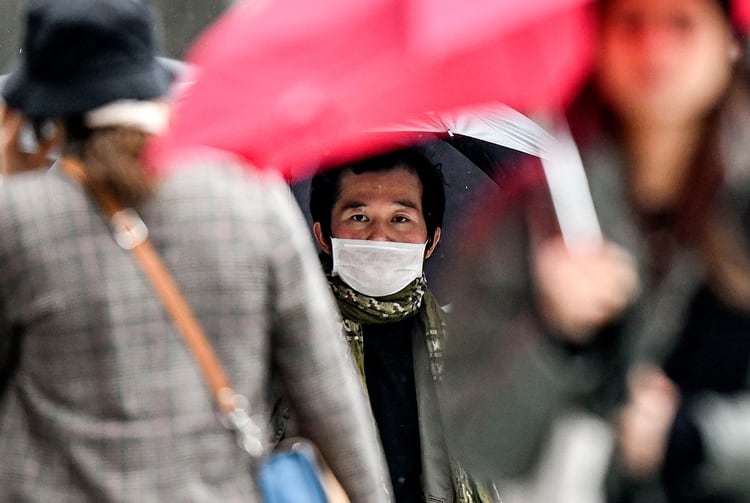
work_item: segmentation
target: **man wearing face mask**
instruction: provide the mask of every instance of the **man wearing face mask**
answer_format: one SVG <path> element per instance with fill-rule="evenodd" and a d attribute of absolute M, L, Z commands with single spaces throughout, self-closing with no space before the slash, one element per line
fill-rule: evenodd
<path fill-rule="evenodd" d="M 412 147 L 378 155 L 318 174 L 312 181 L 310 200 L 314 237 L 322 249 L 321 260 L 343 317 L 343 329 L 368 394 L 385 453 L 397 503 L 429 501 L 492 501 L 456 466 L 452 467 L 447 453 L 437 406 L 436 387 L 442 375 L 442 343 L 445 333 L 443 313 L 427 286 L 422 265 L 434 252 L 440 240 L 445 201 L 443 182 L 439 170 Z"/>

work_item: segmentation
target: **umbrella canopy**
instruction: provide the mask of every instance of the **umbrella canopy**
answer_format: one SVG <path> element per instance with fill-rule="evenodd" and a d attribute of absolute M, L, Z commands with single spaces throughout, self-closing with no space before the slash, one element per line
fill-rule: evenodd
<path fill-rule="evenodd" d="M 750 28 L 750 1 L 746 0 L 733 0 L 731 3 L 731 12 L 732 20 L 736 29 L 740 34 L 745 35 L 747 34 Z"/>
<path fill-rule="evenodd" d="M 524 110 L 563 102 L 586 73 L 590 48 L 591 18 L 587 0 L 537 0 L 533 2 L 488 2 L 481 0 L 458 2 L 415 0 L 328 0 L 318 3 L 301 0 L 277 0 L 273 2 L 239 2 L 203 34 L 188 53 L 188 61 L 196 66 L 195 80 L 175 102 L 171 132 L 156 145 L 157 158 L 166 159 L 186 148 L 208 147 L 231 151 L 262 167 L 272 166 L 287 171 L 316 164 L 319 154 L 336 151 L 356 156 L 376 147 L 357 133 L 430 110 L 445 109 L 499 99 Z"/>
<path fill-rule="evenodd" d="M 563 237 L 569 245 L 601 241 L 601 232 L 578 149 L 565 123 L 560 119 L 549 123 L 549 131 L 536 122 L 505 104 L 496 103 L 452 113 L 431 113 L 420 119 L 409 121 L 393 128 L 400 131 L 435 133 L 452 145 L 484 172 L 497 182 L 514 175 L 518 169 L 529 165 L 528 160 L 519 159 L 518 152 L 537 157 L 541 162 Z"/>
<path fill-rule="evenodd" d="M 443 228 L 443 240 L 451 245 L 439 248 L 426 265 L 427 272 L 444 270 L 445 264 L 442 249 L 461 250 L 462 240 L 467 238 L 459 226 L 475 212 L 482 211 L 480 204 L 490 198 L 506 195 L 500 190 L 509 187 L 502 182 L 523 174 L 520 170 L 541 165 L 548 184 L 563 236 L 570 243 L 582 240 L 589 242 L 601 239 L 601 233 L 578 150 L 567 131 L 559 126 L 549 131 L 533 120 L 501 102 L 489 105 L 464 109 L 450 114 L 429 113 L 419 118 L 378 130 L 384 136 L 383 145 L 392 133 L 401 133 L 389 139 L 399 147 L 403 142 L 414 143 L 433 164 L 440 165 L 446 186 L 446 210 Z M 312 221 L 309 210 L 309 177 L 292 180 L 292 189 L 310 225 Z M 440 292 L 443 299 L 450 300 L 450 292 Z"/>
<path fill-rule="evenodd" d="M 506 175 L 509 167 L 508 159 L 518 156 L 511 154 L 512 150 L 541 158 L 549 156 L 549 150 L 555 138 L 537 123 L 506 104 L 497 102 L 448 112 L 429 112 L 420 117 L 408 120 L 400 124 L 387 127 L 382 131 L 397 131 L 421 133 L 431 133 L 449 143 L 497 182 Z"/>

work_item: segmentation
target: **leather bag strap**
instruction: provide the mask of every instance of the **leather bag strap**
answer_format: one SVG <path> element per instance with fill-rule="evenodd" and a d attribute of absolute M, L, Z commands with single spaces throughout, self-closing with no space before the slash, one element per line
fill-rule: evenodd
<path fill-rule="evenodd" d="M 110 222 L 115 239 L 121 247 L 130 251 L 134 256 L 177 327 L 188 348 L 192 353 L 202 372 L 227 428 L 235 431 L 242 447 L 253 457 L 262 456 L 261 430 L 247 413 L 248 399 L 234 391 L 223 367 L 220 363 L 201 326 L 165 264 L 148 239 L 148 230 L 138 214 L 133 209 L 125 208 L 112 193 L 101 188 L 92 189 L 83 165 L 79 160 L 69 157 L 65 157 L 60 160 L 63 172 L 78 182 L 92 194 Z"/>

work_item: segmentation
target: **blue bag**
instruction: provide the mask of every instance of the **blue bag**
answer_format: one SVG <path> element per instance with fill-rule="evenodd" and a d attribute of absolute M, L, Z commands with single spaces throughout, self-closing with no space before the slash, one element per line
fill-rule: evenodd
<path fill-rule="evenodd" d="M 321 482 L 320 473 L 313 448 L 305 442 L 296 442 L 293 448 L 277 450 L 270 457 L 264 461 L 258 469 L 257 478 L 260 490 L 264 503 L 327 503 L 328 501 L 325 490 Z"/>

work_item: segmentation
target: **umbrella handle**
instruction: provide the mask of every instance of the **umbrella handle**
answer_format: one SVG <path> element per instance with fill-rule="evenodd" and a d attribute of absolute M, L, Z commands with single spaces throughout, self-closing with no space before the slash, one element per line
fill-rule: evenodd
<path fill-rule="evenodd" d="M 548 127 L 553 137 L 545 155 L 541 156 L 542 164 L 563 239 L 567 246 L 572 249 L 582 245 L 600 244 L 603 240 L 602 232 L 579 151 L 564 119 L 559 119 L 553 122 L 554 126 Z"/>

